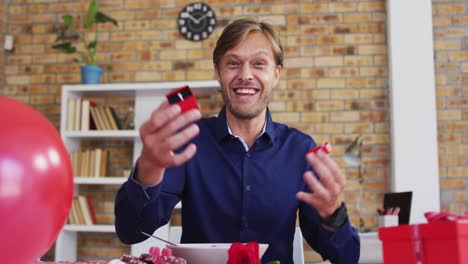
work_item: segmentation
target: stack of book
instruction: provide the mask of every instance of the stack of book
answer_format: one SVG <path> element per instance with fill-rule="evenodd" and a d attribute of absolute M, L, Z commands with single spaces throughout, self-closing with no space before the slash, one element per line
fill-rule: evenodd
<path fill-rule="evenodd" d="M 117 130 L 122 129 L 120 122 L 115 111 L 113 107 L 107 106 L 103 106 L 99 105 L 91 100 L 78 98 L 74 98 L 67 101 L 67 125 L 66 123 L 67 130 L 71 131 L 82 130 L 80 131 L 97 130 Z"/>
<path fill-rule="evenodd" d="M 72 206 L 69 214 L 68 223 L 74 225 L 93 225 L 97 223 L 96 218 L 95 212 L 92 204 L 90 196 L 86 195 L 77 195 L 73 197 Z"/>
<path fill-rule="evenodd" d="M 77 177 L 99 177 L 106 176 L 107 172 L 107 163 L 108 151 L 100 148 L 92 149 L 81 150 L 74 152 L 70 153 L 74 175 Z"/>

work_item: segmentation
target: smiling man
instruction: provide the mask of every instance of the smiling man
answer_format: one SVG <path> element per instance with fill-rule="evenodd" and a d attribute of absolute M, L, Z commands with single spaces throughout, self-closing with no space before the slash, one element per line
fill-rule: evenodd
<path fill-rule="evenodd" d="M 255 241 L 270 244 L 262 259 L 263 263 L 277 259 L 283 264 L 292 263 L 292 248 L 297 214 L 304 238 L 323 258 L 335 263 L 358 263 L 360 247 L 358 234 L 350 224 L 345 205 L 340 197 L 345 184 L 345 178 L 336 164 L 324 151 L 308 152 L 317 145 L 311 137 L 295 129 L 273 121 L 268 109 L 272 90 L 278 83 L 283 64 L 283 51 L 280 41 L 270 24 L 249 19 L 239 19 L 227 26 L 220 37 L 213 53 L 214 68 L 225 106 L 216 117 L 202 118 L 198 109 L 182 112 L 177 104 L 171 105 L 167 102 L 160 105 L 140 128 L 143 150 L 128 181 L 124 183 L 116 198 L 115 209 L 117 235 L 124 243 L 131 244 L 144 241 L 147 237 L 140 232 L 152 233 L 159 227 L 167 223 L 176 204 L 182 200 L 182 243 L 222 243 Z"/>

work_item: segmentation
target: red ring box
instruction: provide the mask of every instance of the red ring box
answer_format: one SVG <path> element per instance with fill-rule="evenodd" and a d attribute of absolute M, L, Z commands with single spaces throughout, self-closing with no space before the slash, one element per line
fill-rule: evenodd
<path fill-rule="evenodd" d="M 331 152 L 332 148 L 331 143 L 330 143 L 327 141 L 321 145 L 317 146 L 314 148 L 308 151 L 307 154 L 312 153 L 316 154 L 320 149 L 327 154 L 329 154 Z"/>
<path fill-rule="evenodd" d="M 170 104 L 178 104 L 181 108 L 182 112 L 185 112 L 191 109 L 199 109 L 196 99 L 194 95 L 188 85 L 181 87 L 173 90 L 166 94 L 166 98 L 167 98 Z"/>

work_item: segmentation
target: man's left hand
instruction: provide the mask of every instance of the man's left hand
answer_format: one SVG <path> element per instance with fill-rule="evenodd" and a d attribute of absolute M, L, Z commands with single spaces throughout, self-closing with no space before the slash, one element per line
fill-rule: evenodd
<path fill-rule="evenodd" d="M 342 202 L 341 195 L 345 185 L 346 181 L 344 176 L 337 164 L 322 150 L 320 150 L 315 153 L 309 153 L 305 156 L 307 160 L 319 176 L 318 178 L 311 170 L 304 173 L 304 179 L 313 193 L 301 192 L 297 192 L 296 198 L 314 207 L 322 218 L 330 217 L 337 208 L 339 208 Z"/>

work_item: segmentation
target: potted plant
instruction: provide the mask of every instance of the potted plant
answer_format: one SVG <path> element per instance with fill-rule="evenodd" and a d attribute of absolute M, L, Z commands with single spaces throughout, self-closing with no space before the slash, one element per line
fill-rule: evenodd
<path fill-rule="evenodd" d="M 76 62 L 81 62 L 85 64 L 81 68 L 81 74 L 83 83 L 88 84 L 94 84 L 99 83 L 103 70 L 96 64 L 98 37 L 98 24 L 111 23 L 116 26 L 118 26 L 117 21 L 109 16 L 99 11 L 99 4 L 94 0 L 89 3 L 87 15 L 84 21 L 81 20 L 77 23 L 75 23 L 73 16 L 69 14 L 62 15 L 62 17 L 64 24 L 63 28 L 60 30 L 52 48 L 67 54 L 78 54 L 79 56 L 72 59 Z M 81 32 L 79 32 L 75 29 L 81 26 L 85 29 Z"/>

